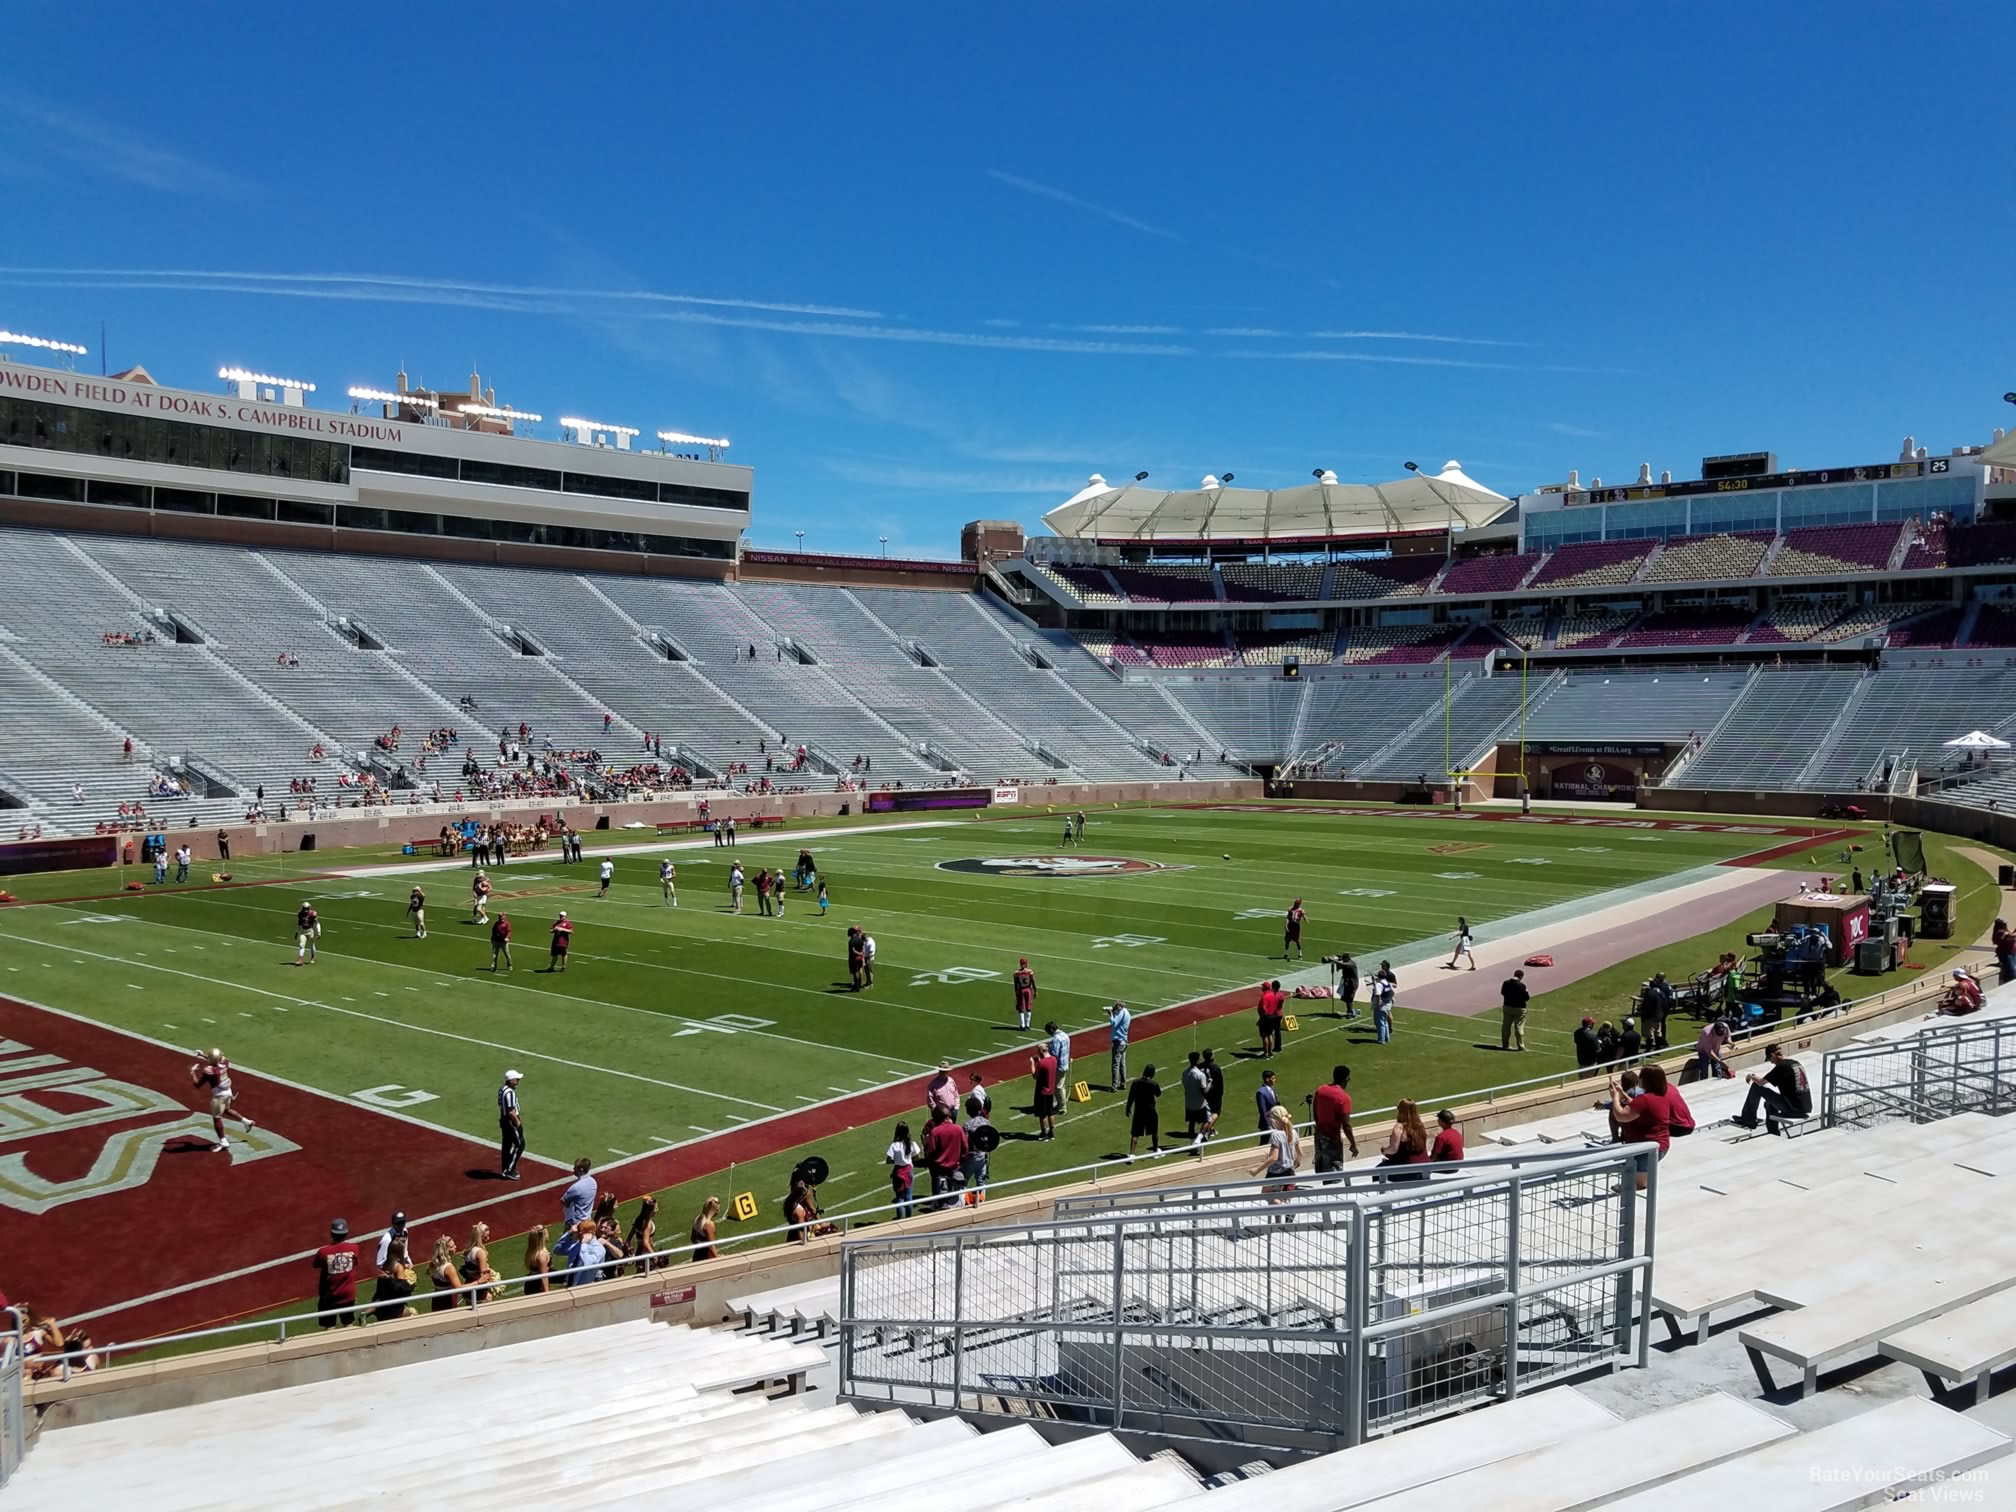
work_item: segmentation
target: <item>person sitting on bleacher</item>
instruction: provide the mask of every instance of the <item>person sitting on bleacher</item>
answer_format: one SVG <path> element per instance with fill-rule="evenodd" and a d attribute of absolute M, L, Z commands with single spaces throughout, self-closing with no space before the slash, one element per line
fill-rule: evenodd
<path fill-rule="evenodd" d="M 1761 1074 L 1753 1073 L 1745 1077 L 1750 1086 L 1741 1113 L 1732 1121 L 1741 1127 L 1756 1129 L 1759 1104 L 1764 1108 L 1767 1133 L 1779 1133 L 1778 1118 L 1807 1118 L 1812 1112 L 1811 1093 L 1807 1078 L 1799 1062 L 1785 1056 L 1780 1045 L 1773 1043 L 1764 1048 L 1768 1068 Z"/>
<path fill-rule="evenodd" d="M 1957 1016 L 1979 1011 L 1984 1003 L 1980 983 L 1963 968 L 1955 967 L 1952 972 L 1953 982 L 1941 1000 L 1938 1013 Z"/>

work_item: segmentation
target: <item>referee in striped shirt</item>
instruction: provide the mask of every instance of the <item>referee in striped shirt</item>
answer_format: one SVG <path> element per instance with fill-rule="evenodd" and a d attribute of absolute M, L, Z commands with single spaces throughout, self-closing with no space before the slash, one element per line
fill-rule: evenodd
<path fill-rule="evenodd" d="M 518 1164 L 526 1146 L 516 1085 L 523 1079 L 520 1071 L 513 1069 L 506 1071 L 497 1095 L 500 1126 L 500 1175 L 504 1180 L 515 1181 L 520 1179 Z"/>

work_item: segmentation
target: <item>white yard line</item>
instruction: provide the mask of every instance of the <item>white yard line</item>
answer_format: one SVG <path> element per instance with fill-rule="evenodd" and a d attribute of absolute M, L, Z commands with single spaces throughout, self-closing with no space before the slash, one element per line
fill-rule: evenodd
<path fill-rule="evenodd" d="M 971 820 L 931 820 L 897 822 L 846 828 L 737 830 L 738 838 L 752 845 L 817 839 L 824 841 L 865 838 L 893 832 L 953 828 L 976 822 Z M 719 849 L 731 855 L 738 847 L 715 847 L 711 836 L 702 834 L 697 838 L 638 839 L 637 843 L 584 846 L 583 876 L 592 878 L 591 866 L 602 857 Z M 466 853 L 458 857 L 334 869 L 315 873 L 320 877 L 361 878 L 391 877 L 448 870 L 474 871 Z M 560 865 L 539 854 L 491 869 L 496 878 L 509 878 L 514 865 Z M 614 830 L 598 833 L 636 835 L 642 832 Z"/>
<path fill-rule="evenodd" d="M 525 1047 L 462 1034 L 330 1004 L 176 968 L 144 963 L 141 968 L 227 988 L 382 1024 L 404 1031 L 481 1046 L 514 1056 L 649 1084 L 721 1101 L 761 1107 L 775 1113 L 784 1111 L 751 1099 L 622 1070 L 585 1063 Z M 111 953 L 85 952 L 102 961 L 139 964 Z M 23 936 L 0 935 L 19 942 Z"/>

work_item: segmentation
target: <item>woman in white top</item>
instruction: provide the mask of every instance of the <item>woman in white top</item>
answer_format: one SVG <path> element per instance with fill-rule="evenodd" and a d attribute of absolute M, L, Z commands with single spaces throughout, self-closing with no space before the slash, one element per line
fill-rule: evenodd
<path fill-rule="evenodd" d="M 1286 1108 L 1278 1104 L 1270 1110 L 1266 1136 L 1266 1156 L 1251 1171 L 1251 1175 L 1283 1178 L 1292 1177 L 1299 1164 L 1301 1152 L 1292 1116 Z M 1277 1185 L 1271 1185 L 1264 1189 L 1270 1202 L 1280 1204 L 1293 1189 L 1292 1182 L 1284 1181 Z"/>
<path fill-rule="evenodd" d="M 910 1217 L 914 1210 L 912 1195 L 915 1163 L 921 1148 L 912 1140 L 907 1122 L 899 1122 L 894 1128 L 892 1141 L 885 1154 L 885 1162 L 890 1166 L 894 1204 L 898 1219 Z"/>

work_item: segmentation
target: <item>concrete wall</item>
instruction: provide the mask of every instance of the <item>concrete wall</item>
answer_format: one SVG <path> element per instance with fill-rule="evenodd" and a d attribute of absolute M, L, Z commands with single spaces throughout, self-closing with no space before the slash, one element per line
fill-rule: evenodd
<path fill-rule="evenodd" d="M 433 806 L 325 810 L 314 820 L 225 825 L 234 858 L 299 851 L 303 834 L 315 835 L 317 852 L 352 846 L 396 847 L 405 840 L 431 840 L 444 822 L 466 819 L 530 823 L 538 813 L 559 814 L 583 831 L 586 846 L 602 841 L 636 843 L 651 838 L 650 831 L 627 831 L 625 825 L 688 821 L 696 817 L 699 799 L 707 797 L 714 818 L 733 816 L 741 823 L 758 814 L 800 820 L 864 813 L 868 795 L 820 791 L 766 796 L 708 791 L 670 794 L 654 800 L 600 804 L 524 801 Z M 993 807 L 998 814 L 1138 802 L 1203 802 L 1262 797 L 1264 787 L 1256 778 L 1192 782 L 1173 781 L 1058 784 L 1054 786 L 1022 786 L 1020 805 Z M 186 841 L 205 861 L 215 856 L 215 825 L 167 832 L 170 849 Z M 961 810 L 891 818 L 962 818 Z M 596 831 L 598 819 L 608 818 L 607 836 Z"/>

